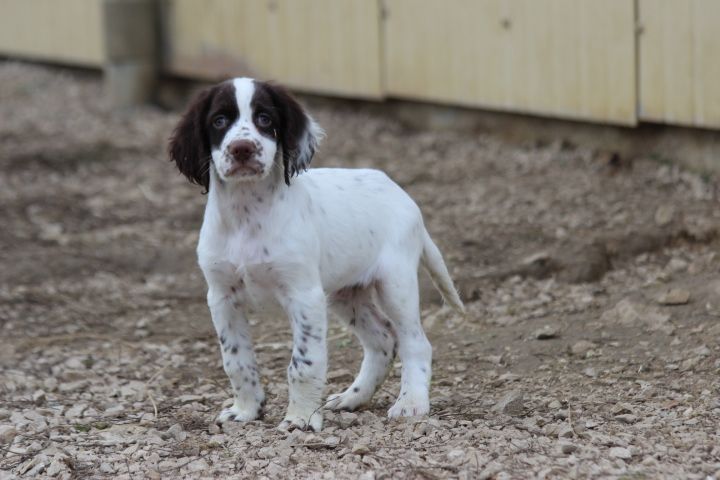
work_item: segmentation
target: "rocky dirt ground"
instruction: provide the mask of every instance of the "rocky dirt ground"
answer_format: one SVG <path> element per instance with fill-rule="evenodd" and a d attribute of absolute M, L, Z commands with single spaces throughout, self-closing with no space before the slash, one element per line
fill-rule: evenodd
<path fill-rule="evenodd" d="M 289 359 L 289 329 L 284 318 L 255 318 L 253 328 L 269 403 L 265 420 L 215 427 L 213 419 L 230 395 L 204 300 L 204 286 L 193 255 L 204 201 L 199 189 L 186 183 L 165 158 L 163 146 L 179 114 L 150 107 L 122 113 L 109 111 L 97 75 L 0 62 L 0 219 L 0 478 L 32 477 L 77 478 L 625 478 L 720 478 L 720 284 L 718 180 L 650 159 L 620 157 L 558 140 L 507 143 L 495 132 L 438 132 L 413 130 L 368 105 L 309 103 L 329 134 L 315 165 L 372 166 L 384 169 L 416 198 L 468 305 L 469 315 L 463 320 L 439 305 L 437 295 L 424 283 L 423 320 L 435 349 L 431 417 L 391 422 L 384 416 L 398 390 L 398 368 L 368 408 L 355 413 L 328 413 L 324 432 L 278 432 L 286 399 L 285 369 Z M 348 332 L 334 321 L 329 332 L 331 364 L 329 392 L 346 387 L 359 366 L 360 348 Z"/>

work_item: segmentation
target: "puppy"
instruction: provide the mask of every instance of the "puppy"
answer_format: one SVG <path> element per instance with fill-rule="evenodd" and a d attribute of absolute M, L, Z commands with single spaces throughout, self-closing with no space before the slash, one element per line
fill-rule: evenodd
<path fill-rule="evenodd" d="M 417 268 L 421 262 L 448 304 L 459 312 L 465 311 L 440 254 L 425 228 L 419 208 L 409 196 L 385 174 L 377 170 L 331 168 L 306 170 L 325 132 L 283 87 L 247 78 L 235 78 L 198 93 L 183 116 L 170 138 L 169 155 L 183 175 L 207 191 L 207 203 L 197 249 L 199 263 L 208 286 L 207 301 L 220 344 L 224 368 L 232 385 L 234 404 L 220 413 L 216 421 L 249 421 L 261 417 L 264 400 L 248 323 L 248 312 L 270 305 L 279 306 L 287 316 L 293 333 L 292 357 L 288 368 L 289 404 L 280 428 L 322 429 L 322 408 L 352 410 L 368 403 L 388 373 L 397 352 L 402 362 L 401 392 L 388 413 L 391 418 L 428 414 L 432 348 L 420 324 Z M 364 356 L 358 376 L 346 390 L 323 400 L 327 369 L 327 307 L 333 308 L 349 325 L 363 346 Z"/>

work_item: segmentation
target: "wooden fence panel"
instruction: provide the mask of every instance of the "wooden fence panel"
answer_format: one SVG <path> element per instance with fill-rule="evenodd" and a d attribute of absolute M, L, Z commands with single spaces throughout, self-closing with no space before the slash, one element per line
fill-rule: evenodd
<path fill-rule="evenodd" d="M 631 125 L 641 120 L 720 129 L 720 0 L 382 0 L 161 0 L 164 14 L 164 69 L 170 73 L 212 80 L 234 75 L 249 75 L 281 81 L 297 89 L 325 94 L 366 98 L 397 97 Z M 105 58 L 102 25 L 102 0 L 0 0 L 0 54 L 71 64 L 102 66 Z"/>
<path fill-rule="evenodd" d="M 378 97 L 382 96 L 380 64 L 380 15 L 378 1 L 328 0 L 168 0 L 166 7 L 169 52 L 166 66 L 171 72 L 201 78 L 214 79 L 235 75 L 246 75 L 277 80 L 294 87 L 309 91 L 358 97 Z"/>
<path fill-rule="evenodd" d="M 101 0 L 0 0 L 0 54 L 31 58 L 54 62 L 92 66 L 101 66 L 104 60 L 104 40 L 102 32 Z"/>
<path fill-rule="evenodd" d="M 639 72 L 640 108 L 639 114 L 642 119 L 667 123 L 720 128 L 720 0 L 639 0 L 638 8 L 641 33 L 639 40 Z"/>
<path fill-rule="evenodd" d="M 386 90 L 390 95 L 465 105 L 544 114 L 632 125 L 636 123 L 635 0 L 450 0 L 443 2 L 419 2 L 415 0 L 385 0 L 386 18 L 384 23 L 385 55 L 384 64 Z"/>

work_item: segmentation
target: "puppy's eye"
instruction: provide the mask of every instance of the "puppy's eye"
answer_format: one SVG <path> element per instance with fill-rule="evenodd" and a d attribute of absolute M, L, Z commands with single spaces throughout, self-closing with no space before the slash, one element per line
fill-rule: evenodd
<path fill-rule="evenodd" d="M 213 118 L 212 123 L 213 127 L 217 129 L 222 129 L 226 127 L 228 123 L 228 119 L 226 116 L 222 115 L 218 115 Z"/>
<path fill-rule="evenodd" d="M 264 113 L 261 113 L 257 115 L 256 120 L 257 125 L 262 128 L 266 128 L 271 126 L 272 124 L 272 120 L 270 116 Z"/>

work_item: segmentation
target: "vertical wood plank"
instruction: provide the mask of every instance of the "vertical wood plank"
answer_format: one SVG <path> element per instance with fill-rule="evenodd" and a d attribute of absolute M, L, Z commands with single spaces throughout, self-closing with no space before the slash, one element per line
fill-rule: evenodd
<path fill-rule="evenodd" d="M 694 116 L 693 125 L 708 127 L 720 127 L 720 3 L 716 0 L 694 0 L 693 37 L 693 70 L 694 74 L 693 91 Z"/>
<path fill-rule="evenodd" d="M 402 97 L 609 122 L 632 125 L 636 123 L 635 0 L 487 0 L 449 0 L 445 2 L 420 2 L 416 0 L 387 0 L 388 17 L 384 25 L 386 86 L 389 94 Z"/>
<path fill-rule="evenodd" d="M 639 40 L 640 102 L 640 117 L 645 120 L 701 127 L 720 127 L 720 3 L 715 0 L 639 0 L 639 19 L 642 30 Z"/>
<path fill-rule="evenodd" d="M 378 1 L 328 0 L 208 0 L 201 2 L 194 0 L 169 0 L 168 16 L 169 36 L 168 68 L 172 73 L 214 79 L 236 75 L 246 75 L 277 80 L 290 86 L 314 92 L 376 98 L 382 95 L 380 63 L 380 10 Z"/>
<path fill-rule="evenodd" d="M 102 31 L 101 0 L 0 0 L 0 53 L 4 54 L 56 62 L 93 66 L 100 66 L 104 60 L 104 47 Z"/>

